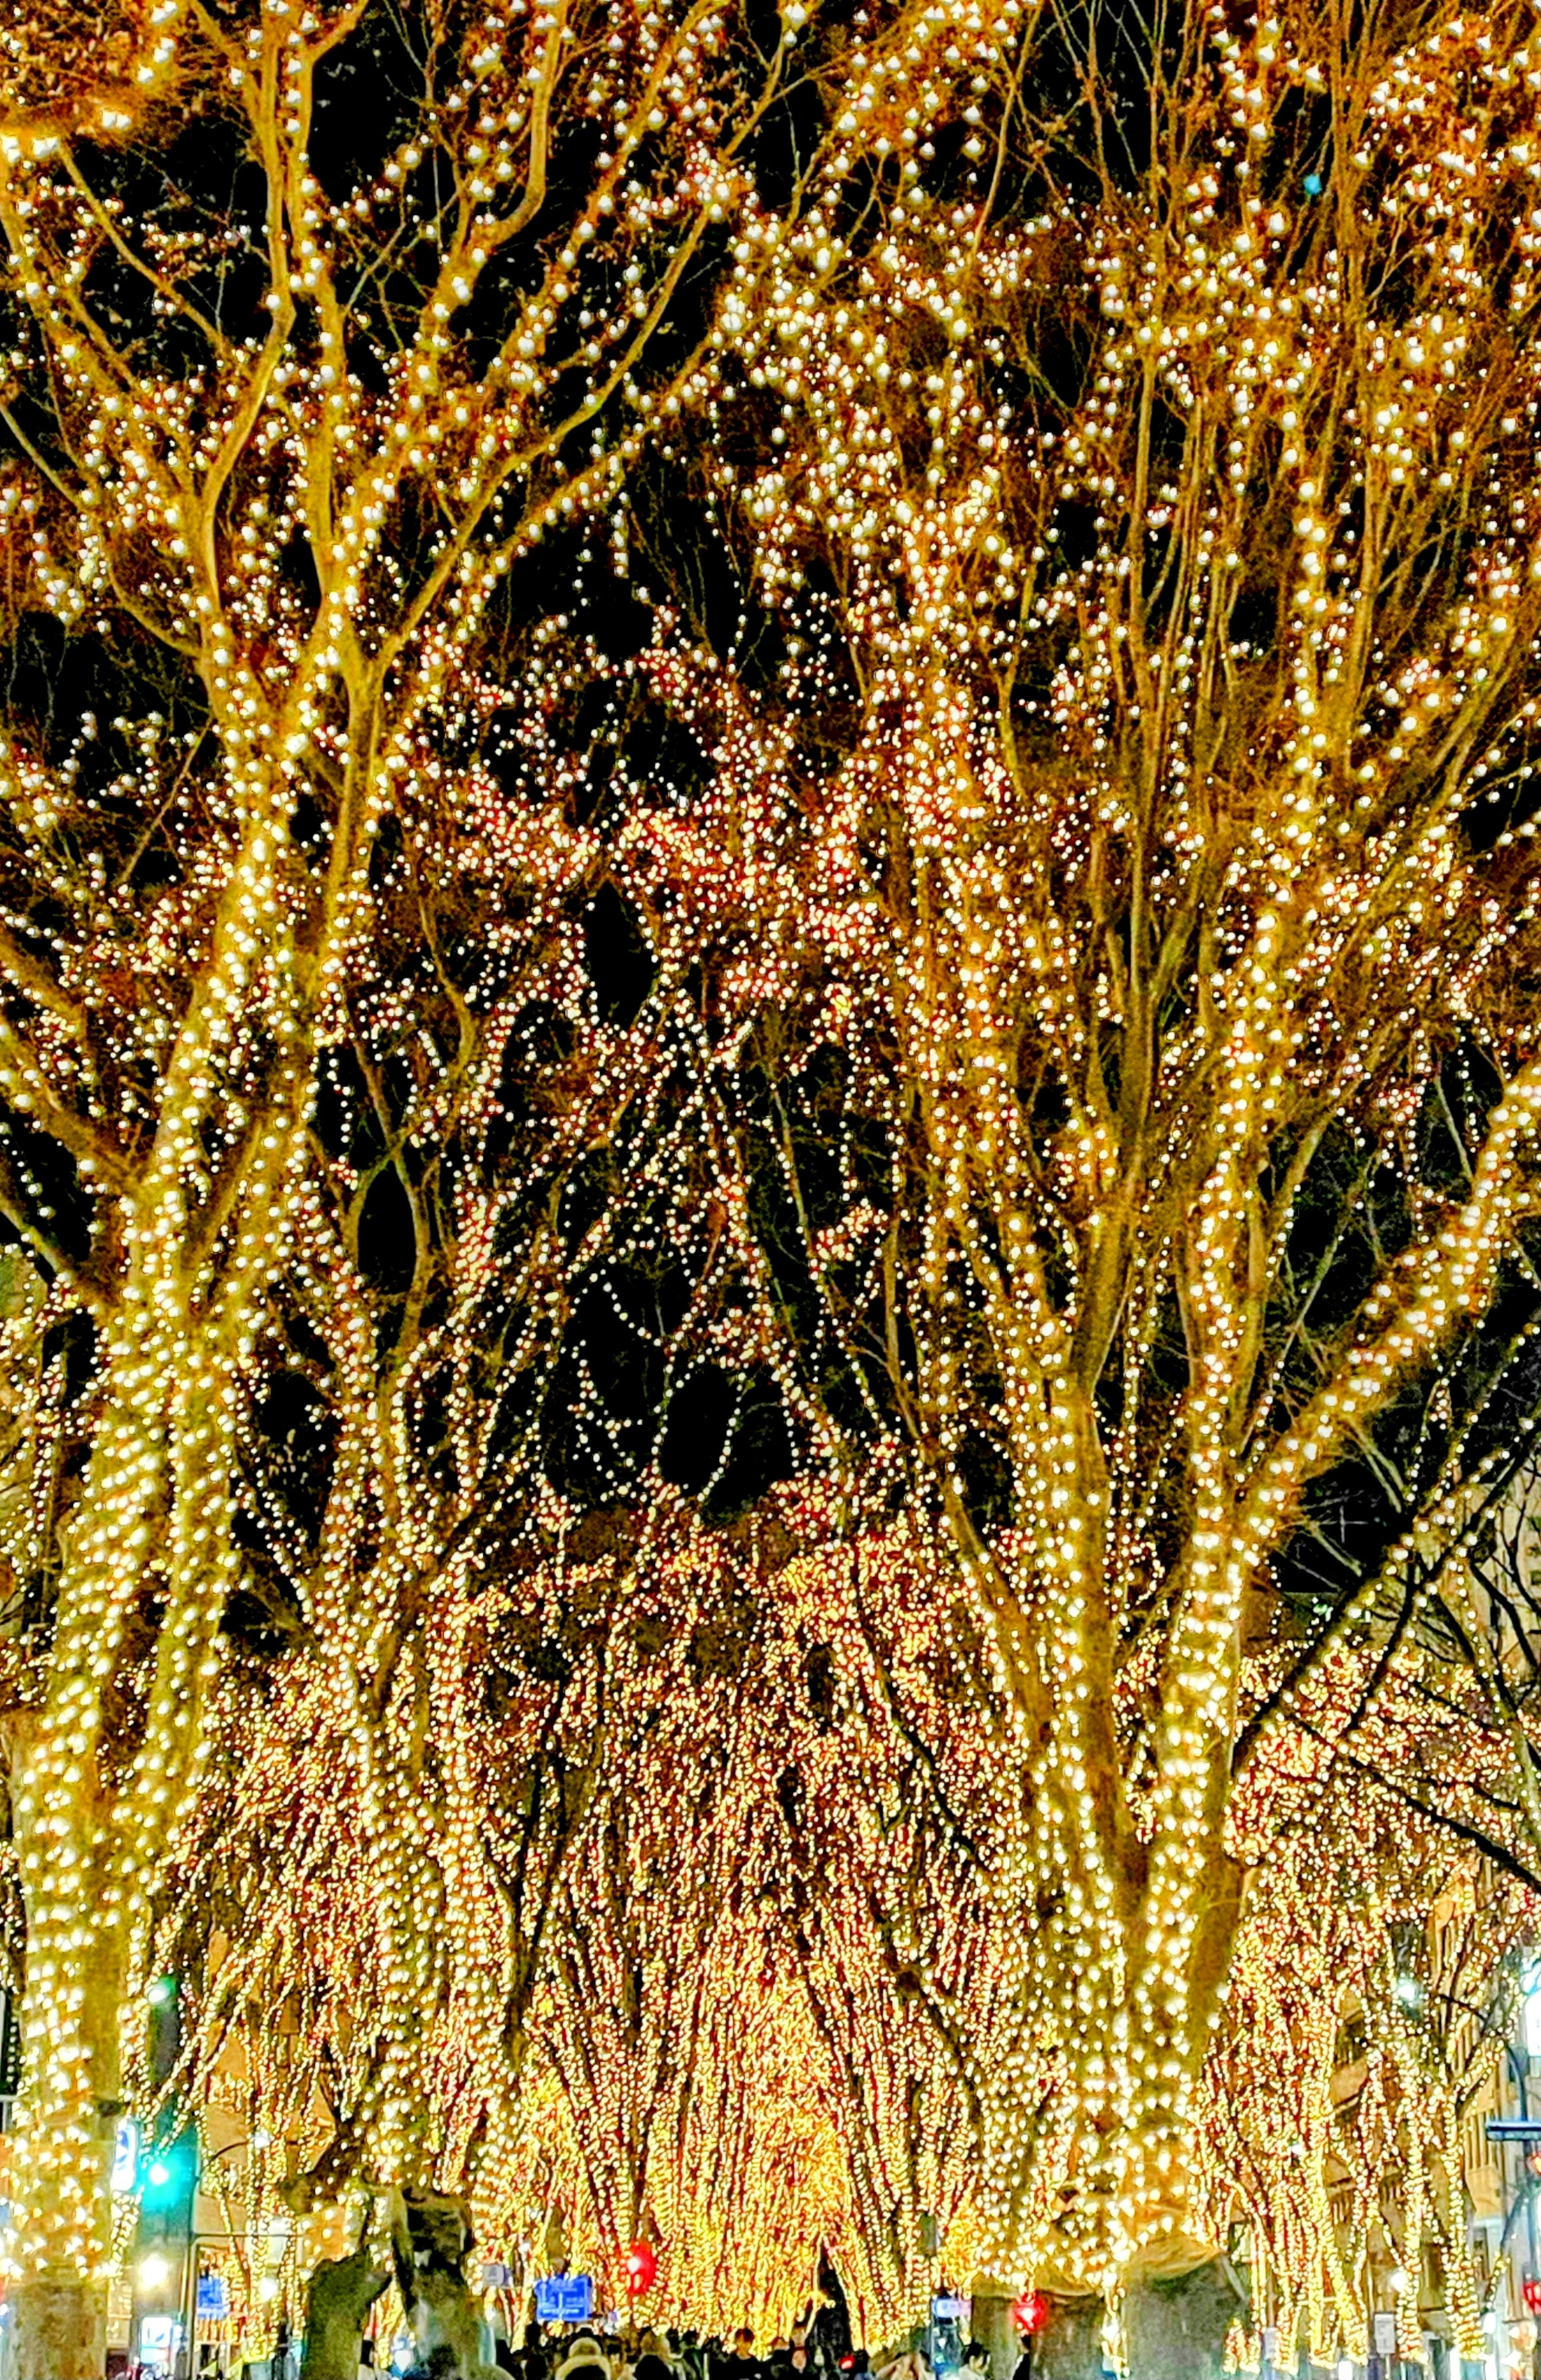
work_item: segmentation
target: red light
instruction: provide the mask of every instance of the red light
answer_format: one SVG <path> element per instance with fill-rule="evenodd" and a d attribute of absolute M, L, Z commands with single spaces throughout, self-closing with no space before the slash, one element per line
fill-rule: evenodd
<path fill-rule="evenodd" d="M 1013 2303 L 1012 2311 L 1013 2324 L 1020 2332 L 1029 2335 L 1041 2331 L 1047 2322 L 1049 2312 L 1048 2301 L 1042 2294 L 1035 2291 L 1025 2291 Z"/>
<path fill-rule="evenodd" d="M 635 2298 L 646 2295 L 651 2288 L 656 2277 L 657 2266 L 656 2253 L 650 2243 L 644 2240 L 635 2244 L 627 2253 L 625 2263 L 625 2277 L 628 2295 Z"/>
<path fill-rule="evenodd" d="M 1528 2277 L 1523 2282 L 1523 2296 L 1527 2310 L 1533 2314 L 1541 2313 L 1541 2278 Z"/>

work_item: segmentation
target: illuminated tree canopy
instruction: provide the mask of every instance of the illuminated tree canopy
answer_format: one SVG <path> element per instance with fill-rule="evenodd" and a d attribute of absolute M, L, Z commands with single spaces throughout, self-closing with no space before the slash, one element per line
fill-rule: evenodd
<path fill-rule="evenodd" d="M 1 39 L 0 1398 L 11 1951 L 25 2044 L 8 2254 L 23 2380 L 93 2374 L 116 2236 L 107 2175 L 121 2107 L 262 2137 L 222 2183 L 244 2240 L 288 2225 L 273 2290 L 246 2255 L 237 2302 L 254 2338 L 377 2210 L 450 2192 L 523 2282 L 564 2241 L 617 2289 L 631 2243 L 658 2242 L 660 2305 L 722 2326 L 746 2300 L 789 2318 L 826 2243 L 876 2338 L 950 2278 L 1122 2307 L 1135 2380 L 1160 2370 L 1158 2291 L 1250 2240 L 1242 2347 L 1279 2308 L 1312 2348 L 1363 2353 L 1364 2258 L 1442 2241 L 1462 2338 L 1479 2312 L 1460 2252 L 1459 2142 L 1484 2053 L 1437 2013 L 1447 1969 L 1507 2008 L 1541 1886 L 1533 1532 L 1541 1050 L 1536 1044 L 1541 37 L 1522 7 L 1162 6 L 1148 25 L 1050 0 L 160 0 L 102 20 L 39 7 Z M 146 2036 L 145 1985 L 168 1973 L 181 1996 L 173 2063 Z M 1332 2097 L 1346 2026 L 1365 2053 L 1351 2112 Z"/>

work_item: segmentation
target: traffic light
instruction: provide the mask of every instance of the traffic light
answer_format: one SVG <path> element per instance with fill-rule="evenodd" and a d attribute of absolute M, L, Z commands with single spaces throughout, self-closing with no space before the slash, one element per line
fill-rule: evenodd
<path fill-rule="evenodd" d="M 136 2297 L 141 2313 L 170 2313 L 179 2301 L 193 2235 L 199 2158 L 196 2134 L 191 2126 L 143 2144 L 138 2161 L 140 2204 L 136 2243 Z"/>
<path fill-rule="evenodd" d="M 196 2134 L 191 2127 L 152 2144 L 142 2153 L 140 2168 L 142 2179 L 140 2240 L 184 2236 L 190 2228 L 199 2163 Z"/>
<path fill-rule="evenodd" d="M 632 2247 L 625 2260 L 625 2281 L 628 2296 L 635 2300 L 646 2295 L 652 2288 L 657 2274 L 657 2257 L 653 2247 L 647 2240 L 640 2240 Z"/>
<path fill-rule="evenodd" d="M 1012 2321 L 1021 2337 L 1022 2350 L 1021 2371 L 1031 2376 L 1037 2366 L 1035 2344 L 1047 2325 L 1050 2312 L 1049 2302 L 1042 2293 L 1025 2289 L 1012 2306 Z"/>

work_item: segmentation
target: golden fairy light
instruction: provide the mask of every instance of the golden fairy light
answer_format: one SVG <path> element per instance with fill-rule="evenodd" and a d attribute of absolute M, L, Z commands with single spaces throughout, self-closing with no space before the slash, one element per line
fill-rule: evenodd
<path fill-rule="evenodd" d="M 18 1323 L 42 1478 L 62 1403 L 83 1458 L 30 1524 L 56 1568 L 13 1794 L 27 1926 L 26 2079 L 10 2204 L 22 2373 L 90 2369 L 109 2236 L 106 2158 L 158 1945 L 218 1944 L 188 1988 L 188 2089 L 277 2093 L 281 1961 L 306 1934 L 284 2183 L 306 2216 L 361 2185 L 462 2187 L 511 2244 L 558 2212 L 604 2261 L 645 2221 L 664 2231 L 682 2302 L 721 2308 L 741 2240 L 804 2254 L 811 2209 L 849 2241 L 867 2302 L 896 2319 L 942 2267 L 1112 2294 L 1204 2264 L 1219 2246 L 1204 2095 L 1271 1828 L 1247 1796 L 1376 1658 L 1428 1535 L 1464 1526 L 1462 1428 L 1360 1581 L 1314 1602 L 1282 1567 L 1302 1515 L 1492 1305 L 1532 1204 L 1541 1079 L 1534 1029 L 1537 38 L 1517 6 L 1350 34 L 1316 10 L 1188 12 L 1137 107 L 1059 105 L 1064 30 L 1024 0 L 819 11 L 568 0 L 474 12 L 442 40 L 403 119 L 342 136 L 380 27 L 289 0 L 219 13 L 173 1 L 107 30 L 100 76 L 51 103 L 6 44 L 0 193 L 15 339 L 5 366 L 8 630 L 67 689 L 6 726 L 0 1208 L 91 1342 L 85 1389 Z M 1332 2294 L 1321 2160 L 1285 2200 L 1312 2238 L 1275 2255 L 1319 2336 Z M 223 216 L 180 188 L 176 111 L 249 161 Z M 734 1408 L 690 1483 L 669 1430 L 703 1379 Z M 1397 2087 L 1425 2130 L 1419 2207 L 1451 2187 L 1447 2115 L 1407 2072 Z M 66 670 L 127 640 L 140 674 L 101 716 Z M 301 1381 L 310 1485 L 285 1484 L 271 1415 Z M 673 1889 L 724 1912 L 710 1949 L 670 1933 Z M 601 986 L 592 946 L 609 917 L 637 983 Z M 836 1715 L 861 1715 L 862 1755 L 841 1767 Z M 1437 1161 L 1428 1120 L 1465 1085 Z"/>

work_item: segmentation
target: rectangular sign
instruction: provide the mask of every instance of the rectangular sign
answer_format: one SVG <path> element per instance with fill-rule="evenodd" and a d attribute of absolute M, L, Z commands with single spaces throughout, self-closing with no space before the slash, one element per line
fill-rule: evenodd
<path fill-rule="evenodd" d="M 182 2324 L 171 2316 L 144 2316 L 140 2323 L 140 2360 L 142 2365 L 162 2374 L 162 2380 L 171 2380 L 176 2356 L 182 2343 Z"/>
<path fill-rule="evenodd" d="M 970 2312 L 971 2299 L 953 2295 L 938 2296 L 932 2298 L 931 2310 L 933 2319 L 940 2321 L 961 2321 L 966 2319 Z"/>
<path fill-rule="evenodd" d="M 201 2320 L 223 2321 L 228 2318 L 229 2311 L 228 2292 L 224 2276 L 215 2273 L 207 2273 L 198 2276 L 196 2309 L 198 2318 Z"/>
<path fill-rule="evenodd" d="M 1387 2312 L 1376 2312 L 1373 2320 L 1373 2341 L 1374 2350 L 1377 2356 L 1394 2355 L 1396 2349 L 1396 2319 L 1393 2313 Z"/>
<path fill-rule="evenodd" d="M 538 2318 L 544 2322 L 583 2323 L 590 2320 L 593 2311 L 594 2286 L 592 2276 L 552 2276 L 536 2282 L 536 2311 Z"/>

